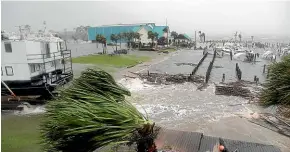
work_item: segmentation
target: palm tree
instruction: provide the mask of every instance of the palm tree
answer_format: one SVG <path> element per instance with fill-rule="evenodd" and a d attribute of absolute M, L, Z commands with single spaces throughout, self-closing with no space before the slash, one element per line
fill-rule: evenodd
<path fill-rule="evenodd" d="M 47 108 L 43 122 L 41 125 L 41 132 L 44 149 L 46 151 L 79 152 L 92 152 L 99 148 L 109 145 L 111 146 L 121 144 L 132 144 L 136 143 L 138 152 L 157 151 L 154 141 L 158 134 L 158 127 L 155 127 L 155 123 L 136 109 L 132 104 L 125 99 L 125 96 L 129 96 L 132 94 L 126 89 L 119 85 L 110 74 L 104 71 L 92 69 L 86 69 L 79 78 L 73 80 L 73 83 L 65 89 L 61 91 L 60 96 L 48 103 Z"/>
<path fill-rule="evenodd" d="M 134 39 L 134 41 L 139 40 L 140 40 L 141 34 L 137 32 L 135 32 L 133 37 Z"/>
<path fill-rule="evenodd" d="M 152 31 L 149 31 L 148 34 L 148 39 L 151 39 L 152 43 L 152 47 L 153 49 L 154 39 L 155 41 L 158 37 L 158 33 L 155 32 L 154 34 Z"/>
<path fill-rule="evenodd" d="M 96 40 L 97 42 L 102 44 L 103 52 L 103 54 L 106 54 L 105 48 L 106 42 L 106 38 L 102 35 L 98 34 L 96 37 Z"/>
<path fill-rule="evenodd" d="M 172 30 L 171 35 L 173 37 L 174 43 L 177 37 L 178 37 L 178 33 L 174 31 L 173 32 Z"/>
<path fill-rule="evenodd" d="M 118 33 L 120 34 L 117 34 L 118 39 L 120 43 L 120 50 L 121 48 L 121 43 L 123 38 L 123 34 L 122 33 Z"/>
<path fill-rule="evenodd" d="M 110 36 L 111 41 L 115 42 L 116 48 L 116 52 L 117 50 L 117 42 L 119 37 L 117 35 L 113 34 Z"/>

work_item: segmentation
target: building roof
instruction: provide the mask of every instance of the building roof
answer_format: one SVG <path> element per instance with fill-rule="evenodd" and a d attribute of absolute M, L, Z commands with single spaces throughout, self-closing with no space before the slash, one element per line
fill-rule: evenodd
<path fill-rule="evenodd" d="M 169 26 L 155 26 L 155 24 L 153 23 L 141 23 L 139 24 L 124 24 L 110 25 L 106 26 L 92 27 L 88 28 L 88 40 L 95 40 L 96 36 L 96 35 L 100 34 L 102 35 L 106 38 L 108 43 L 110 43 L 111 42 L 110 37 L 113 34 L 117 34 L 125 32 L 136 32 L 140 30 L 140 28 L 144 27 L 147 31 L 152 31 L 158 33 L 158 38 L 162 37 L 164 32 L 163 30 Z"/>
<path fill-rule="evenodd" d="M 186 39 L 191 40 L 191 39 L 187 34 L 183 34 Z"/>
<path fill-rule="evenodd" d="M 164 34 L 164 29 L 168 27 L 169 26 L 154 26 L 153 28 L 153 32 L 159 33 L 158 34 L 158 38 L 162 37 Z"/>

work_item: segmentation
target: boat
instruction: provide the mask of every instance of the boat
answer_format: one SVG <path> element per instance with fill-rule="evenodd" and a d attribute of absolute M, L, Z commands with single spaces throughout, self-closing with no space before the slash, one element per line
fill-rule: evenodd
<path fill-rule="evenodd" d="M 29 37 L 21 35 L 21 36 L 13 39 L 5 38 L 7 39 L 2 39 L 1 46 L 2 55 L 1 68 L 2 81 L 12 90 L 15 95 L 20 96 L 40 96 L 46 98 L 51 97 L 51 93 L 59 86 L 71 81 L 73 77 L 73 73 L 71 59 L 71 51 L 64 48 L 65 45 L 63 40 L 57 37 L 49 36 L 46 35 Z M 10 95 L 9 90 L 1 84 L 1 96 Z"/>

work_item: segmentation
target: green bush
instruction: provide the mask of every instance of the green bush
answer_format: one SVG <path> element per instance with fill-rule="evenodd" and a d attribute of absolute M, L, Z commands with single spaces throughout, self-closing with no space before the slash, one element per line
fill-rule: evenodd
<path fill-rule="evenodd" d="M 261 96 L 261 100 L 262 104 L 267 106 L 276 104 L 281 105 L 289 106 L 290 104 L 290 55 L 288 55 L 283 58 L 281 62 L 271 64 L 269 68 L 269 73 L 268 77 L 266 81 L 265 88 L 262 92 Z"/>

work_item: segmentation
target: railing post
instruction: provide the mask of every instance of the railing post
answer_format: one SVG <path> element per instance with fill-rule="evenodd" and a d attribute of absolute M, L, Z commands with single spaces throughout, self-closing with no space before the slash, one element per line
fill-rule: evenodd
<path fill-rule="evenodd" d="M 62 58 L 63 62 L 64 70 L 63 71 L 65 74 L 65 64 L 64 51 L 62 51 L 63 60 Z"/>
<path fill-rule="evenodd" d="M 70 51 L 69 49 L 70 54 L 70 58 L 71 66 L 71 72 L 73 75 L 72 62 L 71 49 Z"/>

